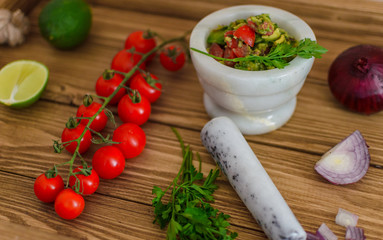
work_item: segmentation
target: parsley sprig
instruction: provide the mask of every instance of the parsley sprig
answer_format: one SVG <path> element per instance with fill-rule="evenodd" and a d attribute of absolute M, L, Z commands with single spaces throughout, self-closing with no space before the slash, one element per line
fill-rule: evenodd
<path fill-rule="evenodd" d="M 221 61 L 229 61 L 236 62 L 251 61 L 258 62 L 263 64 L 269 68 L 277 68 L 281 69 L 289 65 L 289 61 L 295 56 L 299 56 L 306 59 L 313 57 L 317 58 L 321 58 L 321 55 L 327 52 L 328 50 L 316 43 L 317 42 L 307 38 L 300 40 L 297 46 L 293 46 L 287 43 L 282 43 L 277 45 L 273 47 L 267 55 L 250 55 L 245 57 L 229 59 L 215 56 L 195 48 L 191 48 L 191 50 L 195 51 Z"/>
<path fill-rule="evenodd" d="M 164 190 L 154 185 L 152 193 L 157 196 L 152 200 L 155 216 L 154 223 L 158 223 L 162 229 L 167 226 L 167 240 L 186 239 L 193 239 L 191 240 L 204 239 L 231 240 L 236 238 L 238 234 L 230 231 L 226 228 L 230 225 L 227 220 L 230 216 L 223 213 L 213 207 L 209 204 L 215 200 L 212 195 L 218 187 L 214 183 L 219 174 L 219 169 L 212 169 L 203 182 L 203 174 L 201 171 L 201 160 L 197 152 L 196 156 L 200 162 L 198 171 L 193 164 L 194 155 L 189 146 L 185 146 L 183 141 L 177 130 L 172 129 L 179 141 L 182 149 L 183 159 L 179 172 L 171 184 Z M 168 203 L 164 203 L 163 198 L 169 189 L 171 190 Z"/>

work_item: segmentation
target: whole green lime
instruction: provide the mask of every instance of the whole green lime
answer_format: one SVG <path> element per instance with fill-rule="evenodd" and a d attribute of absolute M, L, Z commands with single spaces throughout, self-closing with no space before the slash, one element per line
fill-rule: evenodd
<path fill-rule="evenodd" d="M 92 22 L 92 14 L 90 6 L 82 0 L 52 0 L 44 7 L 39 17 L 39 26 L 42 36 L 50 43 L 54 46 L 60 49 L 71 49 L 81 44 L 88 37 Z"/>

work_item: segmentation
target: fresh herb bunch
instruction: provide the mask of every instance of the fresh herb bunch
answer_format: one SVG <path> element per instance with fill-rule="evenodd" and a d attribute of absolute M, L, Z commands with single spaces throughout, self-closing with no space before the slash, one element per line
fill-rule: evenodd
<path fill-rule="evenodd" d="M 154 208 L 155 218 L 153 223 L 158 223 L 163 230 L 167 225 L 167 239 L 171 240 L 180 239 L 193 239 L 191 240 L 204 239 L 230 240 L 236 238 L 238 234 L 227 229 L 230 224 L 226 221 L 230 216 L 225 214 L 214 208 L 208 203 L 215 201 L 212 195 L 218 187 L 214 183 L 219 174 L 219 169 L 212 169 L 203 182 L 203 174 L 201 171 L 201 160 L 197 152 L 197 157 L 199 161 L 199 167 L 198 172 L 193 163 L 193 159 L 194 155 L 189 146 L 185 146 L 183 141 L 177 130 L 172 128 L 178 139 L 182 148 L 183 160 L 179 172 L 171 184 L 164 190 L 154 185 L 152 193 L 157 196 L 151 201 Z M 168 203 L 164 203 L 162 199 L 171 187 L 171 191 Z M 201 182 L 201 184 L 196 183 Z"/>
<path fill-rule="evenodd" d="M 227 58 L 218 57 L 195 48 L 191 48 L 191 50 L 195 51 L 221 61 L 229 61 L 238 63 L 252 61 L 256 63 L 264 64 L 268 68 L 277 68 L 282 69 L 287 66 L 292 59 L 297 56 L 307 59 L 313 57 L 317 58 L 321 58 L 321 55 L 327 52 L 328 50 L 317 43 L 317 42 L 307 38 L 306 38 L 299 41 L 299 42 L 295 47 L 287 43 L 283 43 L 279 44 L 272 48 L 267 55 L 250 55 L 245 57 L 229 59 Z"/>

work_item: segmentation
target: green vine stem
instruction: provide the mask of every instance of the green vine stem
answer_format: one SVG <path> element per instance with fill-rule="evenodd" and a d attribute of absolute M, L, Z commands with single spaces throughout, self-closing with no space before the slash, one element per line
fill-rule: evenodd
<path fill-rule="evenodd" d="M 71 142 L 76 142 L 77 144 L 76 148 L 70 160 L 66 162 L 61 164 L 55 165 L 53 169 L 56 169 L 56 166 L 69 165 L 69 173 L 66 185 L 67 188 L 69 185 L 69 180 L 70 176 L 75 176 L 73 172 L 73 164 L 78 156 L 83 162 L 83 159 L 79 153 L 79 149 L 81 140 L 85 135 L 86 131 L 90 130 L 90 125 L 94 120 L 106 107 L 110 101 L 117 93 L 120 89 L 124 87 L 125 84 L 134 73 L 138 70 L 140 65 L 152 54 L 162 48 L 168 44 L 175 42 L 181 42 L 186 41 L 187 34 L 183 35 L 184 36 L 174 38 L 164 41 L 160 44 L 147 53 L 142 55 L 142 57 L 138 63 L 127 73 L 113 70 L 108 70 L 122 75 L 123 75 L 124 79 L 110 96 L 106 97 L 95 96 L 95 97 L 103 99 L 104 101 L 102 105 L 96 113 L 91 117 L 87 118 L 89 120 L 82 133 L 78 138 L 70 141 Z M 58 141 L 54 141 L 54 146 L 55 152 L 62 152 L 62 147 L 58 145 Z M 108 135 L 105 139 L 101 134 L 96 134 L 103 140 L 108 140 L 107 142 L 115 143 L 110 141 Z M 65 142 L 63 144 L 67 144 L 70 142 Z M 158 36 L 158 34 L 155 35 Z"/>

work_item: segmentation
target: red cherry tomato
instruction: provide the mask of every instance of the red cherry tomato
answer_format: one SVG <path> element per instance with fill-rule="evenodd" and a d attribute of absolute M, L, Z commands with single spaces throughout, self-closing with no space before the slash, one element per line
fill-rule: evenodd
<path fill-rule="evenodd" d="M 254 46 L 255 38 L 255 31 L 252 29 L 247 25 L 244 25 L 235 30 L 234 35 L 236 37 L 239 39 L 241 39 L 243 42 L 252 47 Z"/>
<path fill-rule="evenodd" d="M 163 67 L 168 70 L 171 71 L 176 71 L 180 70 L 183 66 L 185 62 L 186 59 L 184 51 L 181 48 L 173 46 L 169 46 L 164 49 L 160 54 L 160 61 Z"/>
<path fill-rule="evenodd" d="M 71 189 L 69 188 L 61 191 L 58 195 L 56 199 L 54 204 L 56 213 L 61 217 L 68 220 L 73 219 L 79 216 L 82 212 L 85 206 L 85 202 L 82 196 Z"/>
<path fill-rule="evenodd" d="M 120 74 L 116 74 L 113 72 L 108 72 L 108 69 L 104 74 L 100 76 L 97 80 L 95 88 L 97 95 L 104 97 L 108 97 L 109 96 L 113 93 L 123 80 L 123 78 Z M 110 101 L 109 103 L 110 105 L 114 105 L 118 103 L 121 98 L 126 94 L 126 89 L 124 88 L 120 88 L 120 89 L 116 94 Z"/>
<path fill-rule="evenodd" d="M 147 31 L 147 32 L 140 31 L 136 31 L 136 32 L 131 33 L 127 38 L 125 42 L 125 49 L 131 49 L 133 46 L 137 52 L 143 53 L 147 53 L 156 47 L 156 42 L 151 32 Z M 155 55 L 155 53 L 152 53 L 147 59 L 147 61 L 150 61 Z"/>
<path fill-rule="evenodd" d="M 83 171 L 87 172 L 85 173 L 76 174 L 78 180 L 77 184 L 79 184 L 79 192 L 83 194 L 84 195 L 89 195 L 94 193 L 97 189 L 99 185 L 99 177 L 96 171 L 92 169 L 83 170 L 82 166 L 76 168 L 73 172 L 73 173 L 77 173 Z M 69 184 L 72 188 L 76 183 L 76 177 L 72 176 L 70 176 L 69 180 Z"/>
<path fill-rule="evenodd" d="M 101 104 L 96 102 L 92 102 L 89 106 L 85 106 L 84 104 L 80 105 L 77 111 L 76 116 L 77 117 L 92 117 L 99 109 L 102 105 Z M 104 110 L 103 109 L 92 122 L 90 126 L 91 129 L 95 131 L 99 132 L 104 129 L 107 123 L 108 119 L 106 115 Z M 89 120 L 87 119 L 81 119 L 80 124 L 81 124 L 85 126 L 88 124 Z"/>
<path fill-rule="evenodd" d="M 161 93 L 162 85 L 158 80 L 157 76 L 153 74 L 148 75 L 136 74 L 138 75 L 134 76 L 130 83 L 130 88 L 136 90 L 143 96 L 151 103 L 153 103 L 160 97 Z"/>
<path fill-rule="evenodd" d="M 134 66 L 138 64 L 142 57 L 141 55 L 134 53 L 132 53 L 128 50 L 124 49 L 120 51 L 114 56 L 114 57 L 111 64 L 111 68 L 118 71 L 128 73 Z M 144 61 L 139 67 L 140 69 L 145 70 L 146 66 Z M 137 74 L 138 72 L 139 71 L 134 72 Z"/>
<path fill-rule="evenodd" d="M 135 89 L 135 93 L 131 94 L 126 94 L 120 101 L 118 105 L 118 115 L 123 122 L 128 123 L 126 122 L 134 123 L 138 125 L 142 125 L 143 124 L 149 119 L 151 111 L 151 106 L 149 101 L 143 96 L 139 96 L 139 94 Z"/>
<path fill-rule="evenodd" d="M 61 136 L 61 140 L 63 143 L 66 142 L 79 138 L 80 136 L 83 132 L 85 128 L 85 126 L 79 123 L 76 127 L 72 128 L 70 128 L 66 127 L 63 131 Z M 81 138 L 80 145 L 79 150 L 78 150 L 80 154 L 86 152 L 90 146 L 92 137 L 90 131 L 86 129 L 86 132 L 82 139 Z M 65 144 L 65 149 L 71 153 L 73 154 L 77 146 L 77 142 L 72 142 L 68 144 Z"/>
<path fill-rule="evenodd" d="M 92 166 L 94 170 L 98 173 L 99 177 L 106 179 L 111 179 L 115 178 L 120 175 L 123 171 L 125 167 L 125 158 L 121 151 L 117 147 L 113 146 L 105 146 L 98 149 L 93 156 L 92 161 Z"/>
<path fill-rule="evenodd" d="M 119 144 L 114 144 L 114 146 L 118 147 L 123 154 L 125 158 L 129 159 L 138 156 L 143 150 L 145 146 L 146 142 L 146 136 L 144 132 L 137 124 L 131 123 L 125 123 L 121 125 L 114 131 L 112 140 L 115 142 L 119 142 Z"/>
<path fill-rule="evenodd" d="M 42 201 L 47 203 L 54 202 L 57 196 L 64 188 L 64 183 L 62 178 L 59 174 L 54 177 L 50 178 L 47 177 L 45 173 L 37 177 L 34 184 L 34 191 L 37 198 Z"/>

